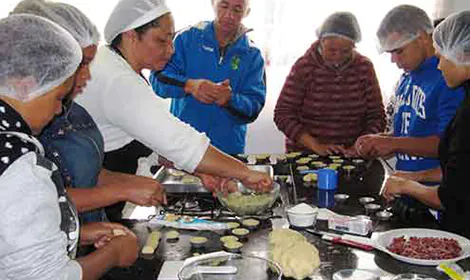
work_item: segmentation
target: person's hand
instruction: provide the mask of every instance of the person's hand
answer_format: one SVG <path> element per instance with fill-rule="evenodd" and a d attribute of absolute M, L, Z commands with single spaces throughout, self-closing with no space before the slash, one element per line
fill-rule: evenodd
<path fill-rule="evenodd" d="M 341 145 L 329 144 L 324 144 L 318 143 L 313 147 L 311 147 L 311 151 L 312 150 L 316 153 L 322 156 L 334 155 L 339 154 L 344 154 L 346 153 L 346 149 Z"/>
<path fill-rule="evenodd" d="M 271 190 L 272 189 L 273 181 L 271 177 L 266 173 L 257 171 L 249 170 L 247 174 L 243 180 L 241 180 L 244 185 L 258 192 L 267 192 Z"/>
<path fill-rule="evenodd" d="M 120 267 L 128 267 L 132 265 L 136 260 L 138 256 L 139 247 L 138 243 L 137 238 L 134 233 L 130 232 L 129 234 L 118 236 L 112 239 L 103 249 L 109 249 L 113 250 L 115 259 L 115 266 Z"/>
<path fill-rule="evenodd" d="M 225 193 L 234 192 L 237 190 L 236 185 L 233 184 L 229 178 L 225 178 L 211 175 L 203 173 L 195 173 L 194 175 L 198 176 L 201 180 L 202 182 L 204 187 L 208 190 L 213 193 L 214 196 L 216 196 L 216 193 L 221 191 Z"/>
<path fill-rule="evenodd" d="M 227 79 L 220 83 L 217 93 L 217 97 L 215 101 L 216 104 L 222 107 L 227 105 L 230 100 L 232 96 L 232 90 L 230 86 L 230 81 Z"/>
<path fill-rule="evenodd" d="M 388 136 L 376 134 L 370 134 L 368 135 L 364 135 L 360 137 L 356 140 L 355 147 L 360 156 L 367 158 L 387 157 L 395 151 L 393 144 L 393 138 Z"/>
<path fill-rule="evenodd" d="M 386 200 L 390 201 L 396 199 L 394 198 L 403 194 L 408 194 L 410 188 L 413 188 L 413 185 L 417 183 L 416 182 L 406 179 L 394 176 L 390 176 L 385 179 L 384 184 L 382 188 L 382 195 Z"/>
<path fill-rule="evenodd" d="M 197 100 L 205 104 L 211 104 L 215 102 L 217 98 L 218 85 L 209 80 L 199 79 L 195 80 L 191 79 L 186 82 L 185 88 L 185 92 L 189 93 Z"/>
<path fill-rule="evenodd" d="M 151 178 L 140 176 L 132 176 L 127 179 L 124 183 L 120 184 L 120 187 L 118 191 L 122 192 L 125 198 L 125 200 L 131 202 L 140 206 L 153 206 L 163 204 L 167 204 L 167 200 L 165 190 L 163 186 L 158 182 Z"/>
<path fill-rule="evenodd" d="M 355 157 L 359 157 L 359 153 L 357 151 L 355 146 L 353 145 L 345 149 L 344 154 L 344 156 L 350 158 Z"/>
<path fill-rule="evenodd" d="M 405 179 L 416 181 L 420 181 L 420 177 L 419 172 L 414 172 L 400 171 L 396 171 L 391 174 L 392 176 L 399 177 Z"/>
<path fill-rule="evenodd" d="M 82 246 L 94 244 L 95 248 L 100 248 L 104 246 L 110 242 L 114 238 L 121 235 L 133 234 L 127 227 L 117 223 L 99 222 L 93 223 L 88 223 L 80 227 L 80 245 Z"/>

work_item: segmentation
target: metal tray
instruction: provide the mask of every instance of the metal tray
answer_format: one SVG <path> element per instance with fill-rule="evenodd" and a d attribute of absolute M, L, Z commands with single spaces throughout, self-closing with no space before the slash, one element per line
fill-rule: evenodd
<path fill-rule="evenodd" d="M 210 193 L 203 185 L 201 181 L 188 183 L 183 182 L 184 176 L 193 176 L 185 172 L 180 176 L 175 176 L 175 172 L 176 173 L 182 172 L 176 169 L 162 166 L 157 172 L 154 176 L 154 180 L 155 179 L 162 184 L 165 189 L 166 193 L 189 193 L 187 192 L 196 193 Z M 268 173 L 272 179 L 274 175 L 272 166 L 268 165 L 247 165 L 252 170 Z"/>

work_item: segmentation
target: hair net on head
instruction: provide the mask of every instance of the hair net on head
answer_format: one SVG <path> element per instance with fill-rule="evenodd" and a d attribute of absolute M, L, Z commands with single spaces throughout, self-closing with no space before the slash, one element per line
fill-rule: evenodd
<path fill-rule="evenodd" d="M 67 79 L 72 76 L 82 61 L 82 51 L 76 40 L 63 28 L 49 20 L 33 15 L 20 14 L 10 16 L 0 20 L 0 95 L 23 101 L 27 101 L 44 94 L 63 83 Z"/>
<path fill-rule="evenodd" d="M 156 19 L 165 14 L 171 12 L 164 0 L 120 0 L 112 12 L 106 24 L 104 32 L 105 39 L 108 44 L 111 44 L 114 39 L 121 33 L 140 27 Z"/>
<path fill-rule="evenodd" d="M 336 36 L 344 38 L 352 41 L 356 43 L 361 42 L 361 33 L 360 28 L 358 22 L 356 18 L 352 13 L 346 12 L 336 12 L 329 16 L 323 23 L 317 31 L 317 35 L 319 39 L 326 37 L 332 36 Z"/>
<path fill-rule="evenodd" d="M 433 34 L 433 40 L 437 51 L 442 55 L 457 65 L 470 65 L 470 11 L 463 11 L 452 15 L 447 18 L 440 24 L 436 28 Z"/>
<path fill-rule="evenodd" d="M 24 0 L 17 5 L 11 13 L 16 14 L 22 13 L 31 14 L 47 18 L 63 27 L 72 34 L 72 35 L 78 42 L 82 48 L 92 45 L 97 45 L 99 42 L 100 35 L 96 27 L 88 18 L 88 17 L 75 7 L 64 3 L 51 2 L 42 0 Z"/>
<path fill-rule="evenodd" d="M 378 50 L 381 52 L 394 50 L 402 47 L 414 40 L 419 36 L 419 31 L 431 34 L 433 30 L 433 26 L 431 20 L 424 10 L 414 6 L 408 5 L 400 5 L 388 12 L 380 24 L 377 33 L 378 40 L 380 45 Z"/>

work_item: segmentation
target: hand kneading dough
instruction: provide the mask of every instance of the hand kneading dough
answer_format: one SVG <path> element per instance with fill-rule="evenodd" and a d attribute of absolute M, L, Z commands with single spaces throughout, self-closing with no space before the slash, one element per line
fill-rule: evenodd
<path fill-rule="evenodd" d="M 292 277 L 299 280 L 312 275 L 319 266 L 320 264 L 319 253 L 316 247 L 308 242 L 306 238 L 298 232 L 288 229 L 279 229 L 272 231 L 269 237 L 270 250 L 269 255 L 270 259 L 280 265 L 286 277 Z"/>

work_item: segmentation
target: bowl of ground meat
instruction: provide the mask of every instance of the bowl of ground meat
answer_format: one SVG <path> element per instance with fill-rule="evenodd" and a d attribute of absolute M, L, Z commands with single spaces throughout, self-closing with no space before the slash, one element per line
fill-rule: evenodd
<path fill-rule="evenodd" d="M 466 258 L 470 256 L 470 240 L 459 235 L 448 232 L 437 230 L 418 228 L 406 228 L 400 229 L 392 230 L 377 234 L 373 237 L 376 248 L 388 254 L 398 260 L 412 264 L 428 266 L 436 266 L 443 262 L 454 262 Z"/>

